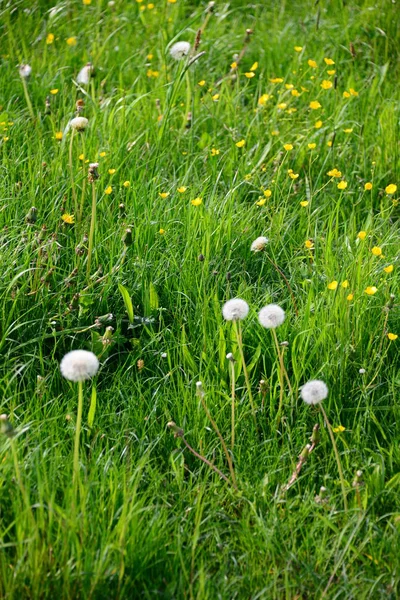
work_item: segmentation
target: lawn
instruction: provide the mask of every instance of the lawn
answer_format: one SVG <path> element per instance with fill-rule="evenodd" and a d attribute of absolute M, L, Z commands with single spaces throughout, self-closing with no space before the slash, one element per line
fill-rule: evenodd
<path fill-rule="evenodd" d="M 18 0 L 0 3 L 0 313 L 0 467 L 0 597 L 6 599 L 162 599 L 219 600 L 395 599 L 400 597 L 400 415 L 399 204 L 400 200 L 399 113 L 400 42 L 398 4 L 385 0 L 258 1 L 200 2 L 185 0 L 65 0 L 54 5 L 46 0 Z"/>

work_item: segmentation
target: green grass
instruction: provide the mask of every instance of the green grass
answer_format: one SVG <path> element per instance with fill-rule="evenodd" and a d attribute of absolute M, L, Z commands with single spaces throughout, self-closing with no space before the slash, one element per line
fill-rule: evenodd
<path fill-rule="evenodd" d="M 0 249 L 2 276 L 0 280 L 0 412 L 7 414 L 17 436 L 0 438 L 0 598 L 166 598 L 213 599 L 399 598 L 399 495 L 400 479 L 399 340 L 389 341 L 387 333 L 400 334 L 399 285 L 399 192 L 386 194 L 388 184 L 399 184 L 399 53 L 398 5 L 381 0 L 301 2 L 218 2 L 204 29 L 199 50 L 206 52 L 188 68 L 169 57 L 169 44 L 180 39 L 193 42 L 206 17 L 206 3 L 155 0 L 153 10 L 146 3 L 94 0 L 87 7 L 79 0 L 59 3 L 57 14 L 48 14 L 54 4 L 39 0 L 0 4 Z M 65 353 L 78 347 L 94 351 L 102 364 L 95 381 L 85 384 L 79 494 L 72 486 L 77 387 L 62 378 L 58 364 Z M 223 448 L 196 394 L 196 381 L 203 381 L 206 404 L 229 448 L 231 432 L 231 393 L 228 351 L 236 356 L 236 437 L 233 455 L 238 491 L 190 453 L 166 426 L 171 419 L 184 429 L 186 441 L 225 474 L 230 475 Z M 300 400 L 299 387 L 314 377 L 325 380 L 331 392 L 323 405 L 333 426 L 346 428 L 335 436 L 343 468 L 349 509 L 345 512 L 335 455 L 321 413 Z M 279 367 L 273 336 L 257 323 L 257 310 L 272 301 L 286 309 L 286 321 L 277 330 L 278 339 L 289 343 L 283 354 L 293 392 L 284 384 L 282 420 L 276 422 L 280 393 Z M 234 327 L 222 319 L 222 304 L 235 296 L 247 300 L 251 311 L 243 323 L 244 352 L 257 413 L 254 424 Z M 92 197 L 85 161 L 99 161 L 95 241 L 89 277 L 87 249 Z M 283 491 L 317 422 L 321 438 L 290 490 Z M 71 133 L 65 130 L 81 98 L 89 128 L 72 139 L 72 174 L 69 159 Z M 74 84 L 80 68 L 90 59 L 97 71 L 86 89 Z M 236 73 L 229 67 L 243 47 L 246 27 L 254 30 Z M 32 66 L 26 98 L 17 65 L 26 62 Z M 92 428 L 87 424 L 92 385 L 97 389 L 97 405 Z M 251 242 L 262 234 L 270 239 L 264 252 L 251 253 Z M 364 471 L 358 497 L 352 484 L 357 470 Z M 126 288 L 134 316 L 129 316 L 120 286 Z M 71 181 L 84 217 L 78 223 Z M 315 502 L 321 486 L 327 487 L 327 502 Z M 63 213 L 75 213 L 75 225 L 62 223 Z M 124 246 L 125 229 L 132 228 L 133 244 Z M 38 212 L 32 225 L 25 218 L 33 205 Z M 273 192 L 262 207 L 256 204 L 268 188 Z M 343 173 L 338 180 L 326 175 L 334 167 Z M 108 324 L 114 328 L 110 343 L 104 342 Z M 321 89 L 323 79 L 336 84 L 330 90 Z M 296 98 L 284 84 L 292 84 L 301 94 Z M 383 258 L 372 255 L 373 246 L 382 248 Z M 262 107 L 257 101 L 264 93 L 271 96 Z M 364 293 L 368 285 L 378 288 L 374 296 Z M 342 192 L 336 185 L 343 178 L 349 185 Z M 257 61 L 254 78 L 244 76 Z M 45 97 L 50 96 L 50 114 L 45 113 Z M 308 108 L 314 99 L 322 104 L 318 110 Z M 352 87 L 359 95 L 342 96 Z M 76 36 L 75 47 L 65 41 Z M 324 56 L 336 63 L 327 67 Z"/>

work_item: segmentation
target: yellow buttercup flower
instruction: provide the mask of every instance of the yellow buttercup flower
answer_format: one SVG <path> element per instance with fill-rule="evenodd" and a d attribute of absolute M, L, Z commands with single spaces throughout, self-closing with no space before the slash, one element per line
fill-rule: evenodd
<path fill-rule="evenodd" d="M 123 183 L 123 187 L 128 188 L 130 187 L 130 181 L 126 181 Z"/>
<path fill-rule="evenodd" d="M 99 153 L 100 158 L 101 157 L 105 157 L 106 155 L 106 153 L 107 152 L 103 151 Z"/>
<path fill-rule="evenodd" d="M 340 178 L 342 175 L 341 171 L 335 168 L 329 171 L 328 171 L 327 175 L 334 178 Z"/>
<path fill-rule="evenodd" d="M 329 70 L 327 71 L 328 75 L 333 76 L 331 75 L 335 75 L 336 71 L 337 70 L 332 69 L 334 70 Z"/>
<path fill-rule="evenodd" d="M 283 145 L 285 146 L 283 146 L 286 151 L 291 151 L 293 149 L 293 145 L 289 143 L 285 144 Z"/>
<path fill-rule="evenodd" d="M 350 93 L 346 91 L 344 91 L 343 94 L 343 98 L 350 98 Z"/>
<path fill-rule="evenodd" d="M 159 196 L 163 199 L 167 198 L 170 194 L 169 192 L 159 192 Z"/>
<path fill-rule="evenodd" d="M 159 232 L 157 232 L 161 235 L 164 235 L 166 231 L 165 229 L 160 228 Z"/>
<path fill-rule="evenodd" d="M 84 159 L 85 161 L 85 156 L 83 153 L 78 156 L 79 160 L 83 161 Z"/>
<path fill-rule="evenodd" d="M 85 5 L 89 5 L 91 4 L 91 0 L 82 0 L 83 4 Z"/>
<path fill-rule="evenodd" d="M 50 92 L 50 94 L 55 95 L 59 92 L 59 89 L 55 88 L 56 89 L 51 89 Z"/>
<path fill-rule="evenodd" d="M 311 101 L 309 105 L 309 106 L 312 110 L 316 110 L 322 107 L 322 106 L 319 101 Z"/>
<path fill-rule="evenodd" d="M 345 289 L 347 289 L 349 287 L 349 283 L 347 279 L 345 280 L 341 283 L 341 287 Z"/>
<path fill-rule="evenodd" d="M 196 198 L 192 200 L 191 199 L 191 204 L 196 207 L 201 205 L 202 203 L 202 198 L 198 197 Z"/>
<path fill-rule="evenodd" d="M 311 149 L 315 149 L 316 147 L 316 143 L 308 143 L 308 148 Z"/>
<path fill-rule="evenodd" d="M 271 197 L 272 195 L 272 191 L 269 189 L 267 189 L 263 191 L 264 196 L 267 198 Z"/>
<path fill-rule="evenodd" d="M 367 232 L 365 231 L 360 231 L 357 236 L 357 238 L 361 240 L 365 240 L 366 236 L 367 236 Z"/>
<path fill-rule="evenodd" d="M 317 64 L 315 60 L 310 59 L 307 61 L 309 66 L 312 68 L 317 68 L 318 65 Z"/>
<path fill-rule="evenodd" d="M 309 203 L 309 202 L 305 200 L 306 201 L 301 201 L 300 204 L 302 207 L 307 207 Z"/>
<path fill-rule="evenodd" d="M 395 341 L 398 337 L 398 335 L 393 333 L 388 333 L 387 336 L 390 341 Z"/>
<path fill-rule="evenodd" d="M 276 106 L 280 109 L 283 110 L 287 107 L 287 103 L 280 103 Z"/>
<path fill-rule="evenodd" d="M 105 190 L 104 192 L 106 195 L 110 195 L 112 192 L 112 186 L 108 186 Z"/>
<path fill-rule="evenodd" d="M 337 427 L 332 428 L 333 432 L 336 433 L 341 433 L 345 431 L 345 427 L 341 425 L 340 425 Z"/>
<path fill-rule="evenodd" d="M 237 67 L 237 63 L 235 60 L 232 64 L 231 62 L 230 68 L 231 66 L 231 69 L 236 69 Z"/>
<path fill-rule="evenodd" d="M 373 185 L 371 182 L 367 182 L 366 184 L 365 182 L 364 189 L 366 191 L 368 191 L 372 189 Z"/>
<path fill-rule="evenodd" d="M 185 186 L 181 186 L 177 188 L 177 191 L 182 194 L 183 193 L 187 190 L 187 187 Z"/>
<path fill-rule="evenodd" d="M 59 141 L 62 140 L 63 136 L 63 132 L 59 131 L 61 132 L 56 132 L 55 135 L 55 139 Z"/>
<path fill-rule="evenodd" d="M 385 191 L 388 195 L 390 195 L 394 194 L 397 190 L 397 185 L 393 184 L 388 184 L 390 185 L 386 186 Z"/>
<path fill-rule="evenodd" d="M 349 134 L 353 132 L 353 129 L 352 128 L 348 128 L 343 130 L 345 132 L 343 133 Z"/>
<path fill-rule="evenodd" d="M 348 301 L 352 301 L 354 298 L 354 294 L 350 293 L 346 298 Z"/>
<path fill-rule="evenodd" d="M 255 73 L 253 72 L 245 72 L 245 74 L 246 78 L 250 78 L 249 79 L 254 77 L 255 75 Z"/>
<path fill-rule="evenodd" d="M 374 286 L 369 286 L 365 289 L 365 293 L 368 295 L 373 295 L 378 291 L 376 287 Z"/>
<path fill-rule="evenodd" d="M 213 148 L 211 150 L 211 156 L 215 156 L 220 154 L 220 150 Z"/>
<path fill-rule="evenodd" d="M 49 33 L 46 38 L 46 43 L 49 45 L 53 43 L 55 38 L 54 34 L 53 33 Z"/>
<path fill-rule="evenodd" d="M 267 201 L 267 198 L 260 197 L 260 198 L 256 203 L 257 206 L 264 206 Z"/>
<path fill-rule="evenodd" d="M 333 87 L 333 83 L 331 81 L 327 80 L 323 80 L 321 84 L 321 87 L 325 90 L 331 89 Z"/>
<path fill-rule="evenodd" d="M 77 45 L 77 38 L 75 37 L 71 37 L 67 38 L 66 42 L 68 46 L 72 47 Z"/>
<path fill-rule="evenodd" d="M 108 172 L 110 175 L 114 174 L 116 171 L 116 169 L 114 168 L 110 169 L 109 168 Z"/>
<path fill-rule="evenodd" d="M 343 190 L 347 188 L 348 184 L 347 182 L 343 180 L 344 181 L 339 182 L 337 186 L 337 187 L 339 190 Z"/>
<path fill-rule="evenodd" d="M 258 100 L 258 105 L 263 106 L 265 105 L 268 100 L 269 100 L 270 96 L 269 94 L 262 94 Z"/>
<path fill-rule="evenodd" d="M 385 273 L 389 274 L 393 272 L 394 268 L 394 266 L 392 265 L 388 265 L 390 266 L 384 267 L 384 269 L 383 269 Z"/>
<path fill-rule="evenodd" d="M 354 96 L 358 96 L 360 94 L 357 91 L 352 88 L 349 88 L 349 90 L 350 94 Z"/>
<path fill-rule="evenodd" d="M 301 52 L 303 48 L 302 46 L 294 46 L 294 50 L 297 52 Z"/>
<path fill-rule="evenodd" d="M 335 64 L 335 62 L 330 58 L 326 58 L 325 56 L 324 60 L 326 64 L 330 66 Z"/>
<path fill-rule="evenodd" d="M 317 120 L 314 126 L 317 129 L 321 128 L 323 123 L 321 120 Z"/>
<path fill-rule="evenodd" d="M 292 179 L 297 179 L 299 176 L 299 174 L 292 172 L 294 171 L 289 171 L 291 172 L 288 172 L 289 177 Z"/>
<path fill-rule="evenodd" d="M 245 140 L 243 139 L 239 141 L 234 144 L 239 148 L 240 148 L 244 147 L 245 143 Z"/>
<path fill-rule="evenodd" d="M 374 246 L 371 251 L 374 256 L 381 256 L 382 254 L 382 249 L 380 247 Z"/>
<path fill-rule="evenodd" d="M 258 67 L 258 62 L 254 62 L 250 69 L 251 72 L 256 71 Z"/>
<path fill-rule="evenodd" d="M 273 83 L 281 83 L 283 82 L 283 78 L 279 78 L 280 77 L 276 78 L 270 78 L 270 82 Z"/>
<path fill-rule="evenodd" d="M 204 80 L 202 80 L 198 82 L 198 84 L 201 88 L 202 87 L 206 84 L 206 81 Z"/>
<path fill-rule="evenodd" d="M 338 282 L 335 280 L 333 280 L 333 281 L 329 283 L 327 287 L 328 287 L 329 290 L 336 290 L 338 286 Z"/>
<path fill-rule="evenodd" d="M 61 218 L 62 219 L 64 223 L 69 224 L 74 224 L 74 214 L 64 213 Z"/>
<path fill-rule="evenodd" d="M 277 136 L 279 135 L 279 131 L 277 130 L 273 130 L 272 132 L 271 130 L 271 135 L 273 136 Z"/>
<path fill-rule="evenodd" d="M 215 102 L 219 100 L 220 95 L 221 94 L 217 93 L 212 96 L 212 100 Z"/>
<path fill-rule="evenodd" d="M 313 249 L 314 247 L 314 242 L 313 244 L 312 240 L 306 240 L 305 243 L 305 247 L 308 249 Z"/>

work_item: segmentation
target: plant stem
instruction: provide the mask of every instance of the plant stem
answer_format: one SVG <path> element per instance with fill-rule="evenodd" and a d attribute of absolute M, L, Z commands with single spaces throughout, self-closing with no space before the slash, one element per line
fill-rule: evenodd
<path fill-rule="evenodd" d="M 73 169 L 73 143 L 75 131 L 76 130 L 72 129 L 71 134 L 69 149 L 69 164 L 71 184 L 71 189 L 74 207 L 75 216 L 77 217 L 78 213 L 77 198 L 75 188 Z"/>
<path fill-rule="evenodd" d="M 73 470 L 73 485 L 75 492 L 79 479 L 79 448 L 81 425 L 82 420 L 83 400 L 83 386 L 82 381 L 78 381 L 78 407 L 76 424 L 75 439 L 74 447 Z"/>
<path fill-rule="evenodd" d="M 341 464 L 340 458 L 332 429 L 326 413 L 322 405 L 323 404 L 319 404 L 320 409 L 322 413 L 329 432 L 335 455 L 341 484 L 345 512 L 348 510 L 348 506 L 345 486 L 343 472 Z"/>
<path fill-rule="evenodd" d="M 212 469 L 223 479 L 229 483 L 229 479 L 214 465 L 207 459 L 194 450 L 188 443 L 182 434 L 180 436 L 183 442 L 190 452 L 195 456 L 206 464 Z"/>
<path fill-rule="evenodd" d="M 91 220 L 88 247 L 87 273 L 87 277 L 90 278 L 91 261 L 95 230 L 96 218 L 96 195 L 95 184 L 93 181 L 92 186 L 92 199 Z"/>
<path fill-rule="evenodd" d="M 29 112 L 32 119 L 33 121 L 35 118 L 35 116 L 29 94 L 26 81 L 24 77 L 21 77 L 22 85 L 23 85 L 24 93 Z"/>
<path fill-rule="evenodd" d="M 280 396 L 277 417 L 277 426 L 279 426 L 281 418 L 281 414 L 283 405 L 284 387 L 284 372 L 283 357 L 281 353 L 277 336 L 275 329 L 276 328 L 272 328 L 272 332 L 278 356 L 279 364 L 279 374 Z"/>
<path fill-rule="evenodd" d="M 231 445 L 232 451 L 234 450 L 235 436 L 235 372 L 234 361 L 230 360 L 231 384 Z"/>
<path fill-rule="evenodd" d="M 237 340 L 242 363 L 245 380 L 247 388 L 253 417 L 255 425 L 257 426 L 256 418 L 255 407 L 252 394 L 250 382 L 246 365 L 244 356 L 242 339 L 242 335 L 241 324 L 234 320 L 234 323 Z"/>

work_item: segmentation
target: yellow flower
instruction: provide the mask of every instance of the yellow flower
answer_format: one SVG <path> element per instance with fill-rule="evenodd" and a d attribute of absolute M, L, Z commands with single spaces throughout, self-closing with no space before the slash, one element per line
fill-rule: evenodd
<path fill-rule="evenodd" d="M 281 83 L 283 82 L 283 78 L 279 78 L 280 77 L 276 78 L 270 78 L 270 82 L 273 83 Z"/>
<path fill-rule="evenodd" d="M 128 188 L 130 187 L 130 181 L 126 180 L 128 181 L 126 181 L 123 183 L 123 187 Z"/>
<path fill-rule="evenodd" d="M 323 80 L 321 84 L 321 86 L 324 90 L 328 90 L 328 89 L 332 88 L 333 84 L 331 81 L 327 80 Z"/>
<path fill-rule="evenodd" d="M 273 136 L 277 136 L 279 135 L 279 131 L 277 130 L 273 130 L 272 132 L 271 130 L 271 135 Z"/>
<path fill-rule="evenodd" d="M 217 93 L 212 96 L 212 100 L 215 102 L 219 100 L 220 95 L 221 94 Z"/>
<path fill-rule="evenodd" d="M 337 426 L 339 427 L 335 427 L 332 429 L 334 433 L 341 433 L 345 431 L 345 427 L 341 425 Z"/>
<path fill-rule="evenodd" d="M 328 287 L 329 290 L 336 290 L 338 286 L 338 282 L 335 280 L 333 280 L 333 281 L 329 283 L 327 287 Z"/>
<path fill-rule="evenodd" d="M 334 75 L 335 75 L 336 71 L 333 69 L 334 70 L 329 70 L 328 69 L 327 74 L 331 76 Z"/>
<path fill-rule="evenodd" d="M 301 95 L 299 91 L 295 89 L 292 89 L 291 91 L 291 95 L 295 97 L 299 97 Z"/>
<path fill-rule="evenodd" d="M 311 101 L 309 105 L 309 106 L 312 110 L 316 110 L 322 107 L 322 106 L 319 101 Z"/>
<path fill-rule="evenodd" d="M 184 193 L 187 189 L 187 187 L 185 186 L 179 186 L 181 187 L 177 188 L 177 191 L 180 193 Z"/>
<path fill-rule="evenodd" d="M 168 0 L 168 3 L 174 4 L 174 2 L 175 4 L 177 0 Z"/>
<path fill-rule="evenodd" d="M 382 249 L 380 247 L 374 246 L 371 251 L 374 256 L 381 256 L 382 254 Z"/>
<path fill-rule="evenodd" d="M 339 170 L 335 168 L 329 171 L 328 171 L 327 175 L 331 177 L 338 178 L 340 178 L 342 175 L 341 171 L 339 171 Z"/>
<path fill-rule="evenodd" d="M 337 186 L 337 187 L 339 190 L 343 190 L 347 188 L 348 184 L 347 182 L 343 180 L 344 181 L 339 182 Z"/>
<path fill-rule="evenodd" d="M 271 197 L 272 193 L 273 192 L 269 189 L 266 190 L 265 189 L 263 193 L 266 198 L 267 198 Z"/>
<path fill-rule="evenodd" d="M 220 154 L 220 150 L 215 148 L 212 148 L 211 151 L 211 156 L 215 156 Z"/>
<path fill-rule="evenodd" d="M 107 152 L 103 151 L 99 153 L 100 158 L 101 157 L 105 157 L 106 155 L 106 153 Z"/>
<path fill-rule="evenodd" d="M 232 64 L 231 62 L 230 68 L 231 66 L 231 69 L 236 69 L 237 67 L 238 66 L 236 61 L 235 60 Z"/>
<path fill-rule="evenodd" d="M 49 45 L 53 43 L 55 38 L 54 34 L 50 33 L 49 33 L 46 38 L 46 43 Z"/>
<path fill-rule="evenodd" d="M 390 195 L 394 194 L 397 190 L 397 185 L 393 184 L 389 184 L 385 189 L 385 192 L 389 195 Z"/>
<path fill-rule="evenodd" d="M 256 71 L 258 67 L 258 62 L 254 62 L 251 68 L 250 69 L 251 73 L 253 71 Z"/>
<path fill-rule="evenodd" d="M 260 206 L 264 206 L 267 201 L 267 198 L 260 197 L 258 201 L 257 200 L 256 205 Z"/>
<path fill-rule="evenodd" d="M 369 286 L 365 289 L 365 293 L 368 295 L 373 295 L 377 292 L 377 288 L 374 286 Z"/>
<path fill-rule="evenodd" d="M 161 228 L 160 229 L 158 233 L 161 235 L 164 235 L 166 231 L 167 230 L 165 230 Z"/>
<path fill-rule="evenodd" d="M 79 160 L 83 161 L 85 158 L 85 156 L 82 152 L 82 154 L 80 154 L 78 158 L 79 158 Z"/>
<path fill-rule="evenodd" d="M 311 68 L 317 68 L 318 65 L 317 65 L 316 61 L 315 61 L 311 59 L 307 60 L 308 64 Z"/>
<path fill-rule="evenodd" d="M 72 47 L 77 45 L 77 38 L 75 37 L 71 37 L 67 38 L 66 42 L 68 46 Z"/>
<path fill-rule="evenodd" d="M 293 179 L 297 179 L 299 176 L 299 174 L 295 173 L 291 171 L 292 172 L 288 172 L 290 178 Z"/>
<path fill-rule="evenodd" d="M 170 194 L 169 192 L 159 192 L 159 196 L 163 199 L 167 198 Z"/>
<path fill-rule="evenodd" d="M 104 192 L 106 195 L 110 195 L 112 192 L 112 186 L 108 186 L 105 190 Z"/>
<path fill-rule="evenodd" d="M 236 142 L 236 146 L 239 148 L 240 148 L 244 147 L 245 143 L 245 142 L 244 138 L 243 140 L 239 140 L 241 141 Z"/>
<path fill-rule="evenodd" d="M 365 240 L 366 236 L 367 236 L 367 232 L 362 230 L 363 231 L 361 231 L 357 234 L 357 238 L 361 240 Z"/>
<path fill-rule="evenodd" d="M 315 149 L 316 147 L 316 143 L 308 143 L 308 148 L 311 149 Z"/>
<path fill-rule="evenodd" d="M 147 55 L 147 58 L 150 62 L 153 58 L 153 54 L 151 53 Z"/>
<path fill-rule="evenodd" d="M 285 86 L 286 89 L 289 90 L 293 89 L 294 87 L 294 85 L 289 83 L 286 83 Z"/>
<path fill-rule="evenodd" d="M 349 287 L 349 283 L 347 279 L 345 280 L 341 283 L 341 287 L 345 289 L 347 289 Z"/>
<path fill-rule="evenodd" d="M 50 92 L 50 94 L 55 95 L 59 92 L 59 89 L 55 88 L 56 89 L 51 89 Z"/>
<path fill-rule="evenodd" d="M 349 90 L 350 94 L 354 96 L 358 96 L 360 94 L 352 88 L 349 88 Z"/>
<path fill-rule="evenodd" d="M 324 60 L 326 64 L 326 65 L 330 66 L 335 64 L 335 62 L 330 58 L 326 58 L 325 56 Z"/>
<path fill-rule="evenodd" d="M 287 107 L 287 104 L 285 103 L 280 103 L 276 106 L 280 109 L 283 110 Z"/>
<path fill-rule="evenodd" d="M 191 199 L 191 204 L 196 207 L 202 204 L 202 198 L 198 197 L 196 198 L 192 200 Z"/>
<path fill-rule="evenodd" d="M 353 131 L 353 129 L 351 128 L 346 128 L 348 129 L 344 129 L 343 131 L 348 134 L 352 133 Z"/>
<path fill-rule="evenodd" d="M 149 3 L 147 6 L 148 9 L 150 10 L 154 9 L 154 5 L 153 3 Z"/>
<path fill-rule="evenodd" d="M 343 94 L 343 98 L 348 98 L 350 97 L 350 93 L 346 91 L 344 91 Z"/>
<path fill-rule="evenodd" d="M 82 0 L 84 5 L 89 5 L 91 4 L 91 0 Z"/>
<path fill-rule="evenodd" d="M 372 189 L 373 185 L 371 182 L 367 182 L 366 184 L 365 182 L 364 189 L 366 191 L 368 191 Z"/>
<path fill-rule="evenodd" d="M 307 207 L 309 203 L 308 201 L 301 201 L 300 204 L 302 207 Z"/>
<path fill-rule="evenodd" d="M 206 82 L 205 80 L 202 80 L 198 82 L 198 84 L 201 88 L 202 87 L 204 86 Z"/>
<path fill-rule="evenodd" d="M 323 121 L 319 120 L 315 123 L 314 127 L 317 129 L 321 128 L 323 123 L 321 122 Z"/>
<path fill-rule="evenodd" d="M 110 175 L 114 174 L 116 171 L 116 169 L 114 168 L 110 169 L 109 168 L 108 172 Z"/>
<path fill-rule="evenodd" d="M 312 240 L 306 240 L 305 243 L 305 247 L 308 249 L 313 249 L 314 247 L 314 242 L 313 244 Z"/>
<path fill-rule="evenodd" d="M 7 136 L 6 135 L 3 139 L 4 143 L 5 142 L 9 141 L 9 137 Z"/>
<path fill-rule="evenodd" d="M 297 52 L 301 52 L 303 48 L 304 47 L 298 46 L 294 46 L 294 50 Z"/>
<path fill-rule="evenodd" d="M 354 294 L 350 293 L 346 298 L 348 301 L 352 301 L 354 298 Z"/>
<path fill-rule="evenodd" d="M 291 151 L 293 149 L 293 145 L 289 143 L 285 144 L 283 145 L 285 146 L 283 146 L 286 151 Z"/>
<path fill-rule="evenodd" d="M 393 341 L 397 339 L 398 337 L 398 335 L 393 333 L 388 333 L 387 336 L 390 341 Z"/>
<path fill-rule="evenodd" d="M 245 72 L 245 76 L 250 79 L 251 77 L 252 79 L 255 75 L 255 73 L 253 72 Z"/>
<path fill-rule="evenodd" d="M 270 96 L 269 94 L 262 94 L 258 100 L 258 104 L 261 106 L 264 106 L 268 100 L 269 100 Z"/>
<path fill-rule="evenodd" d="M 386 267 L 385 266 L 383 270 L 388 274 L 392 273 L 394 269 L 394 266 L 392 265 L 390 265 Z"/>
<path fill-rule="evenodd" d="M 70 224 L 74 224 L 74 214 L 64 213 L 61 218 L 62 219 L 64 223 Z"/>
<path fill-rule="evenodd" d="M 62 140 L 63 136 L 63 132 L 59 131 L 61 132 L 56 132 L 55 135 L 55 139 L 59 141 Z"/>

